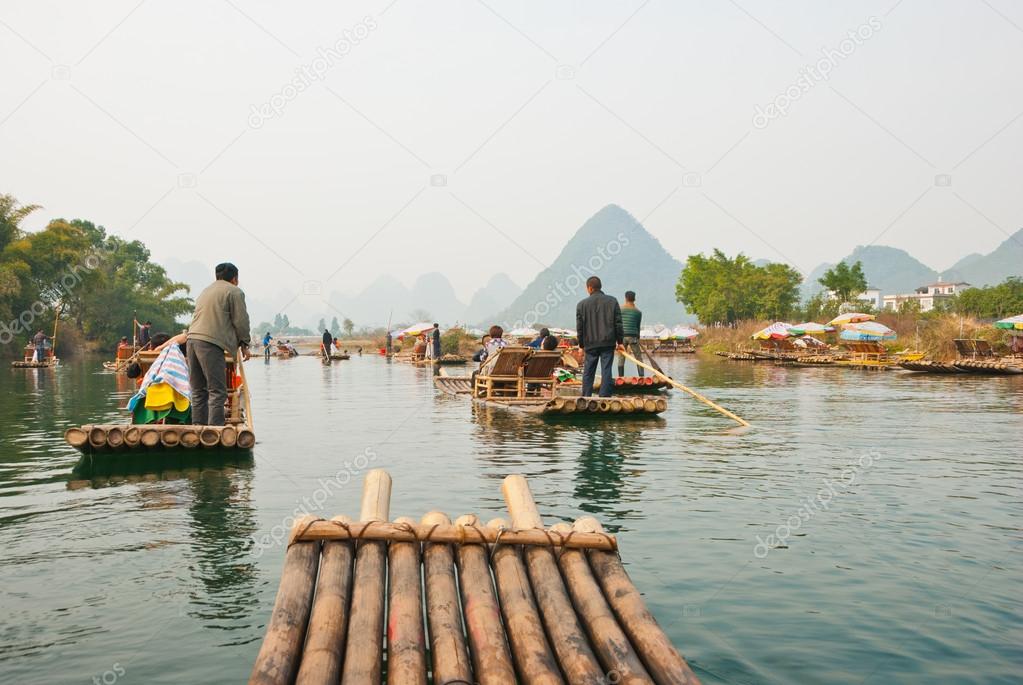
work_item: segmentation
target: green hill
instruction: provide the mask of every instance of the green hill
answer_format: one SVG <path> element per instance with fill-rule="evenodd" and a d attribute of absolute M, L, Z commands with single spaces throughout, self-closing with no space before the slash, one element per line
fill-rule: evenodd
<path fill-rule="evenodd" d="M 581 226 L 548 269 L 543 270 L 507 308 L 481 324 L 497 322 L 509 329 L 539 323 L 574 328 L 576 303 L 585 296 L 585 279 L 591 275 L 600 276 L 605 292 L 622 300 L 625 290 L 637 291 L 637 305 L 644 313 L 644 324 L 651 325 L 658 322 L 672 324 L 686 319 L 685 310 L 675 299 L 675 286 L 682 267 L 634 217 L 619 206 L 611 204 L 603 208 Z"/>

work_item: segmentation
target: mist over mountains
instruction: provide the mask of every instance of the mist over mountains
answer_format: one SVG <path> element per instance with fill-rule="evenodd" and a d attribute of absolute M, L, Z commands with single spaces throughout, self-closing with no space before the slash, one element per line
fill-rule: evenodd
<path fill-rule="evenodd" d="M 357 293 L 325 292 L 298 292 L 284 287 L 271 296 L 248 297 L 252 324 L 272 320 L 277 313 L 287 314 L 292 323 L 311 328 L 321 319 L 350 318 L 358 328 L 411 322 L 418 319 L 435 320 L 445 325 L 459 323 L 485 327 L 496 322 L 508 328 L 541 323 L 574 328 L 575 303 L 585 295 L 585 278 L 596 273 L 603 281 L 604 291 L 621 299 L 626 290 L 634 290 L 646 324 L 689 322 L 694 320 L 675 299 L 675 286 L 683 265 L 625 209 L 611 203 L 597 212 L 579 228 L 553 261 L 523 289 L 504 273 L 495 274 L 465 302 L 460 301 L 447 277 L 437 272 L 422 274 L 409 287 L 391 275 L 382 275 Z M 919 286 L 938 281 L 965 281 L 977 287 L 999 283 L 1009 276 L 1023 276 L 1023 229 L 1019 230 L 988 254 L 971 253 L 943 271 L 937 271 L 901 249 L 879 245 L 860 246 L 841 260 L 850 264 L 860 260 L 869 284 L 886 294 L 909 293 Z M 170 277 L 190 285 L 193 298 L 212 280 L 211 268 L 197 262 L 172 259 L 163 262 Z M 822 290 L 818 280 L 834 263 L 822 263 L 812 271 L 803 285 L 804 298 Z M 246 287 L 244 269 L 241 287 Z"/>

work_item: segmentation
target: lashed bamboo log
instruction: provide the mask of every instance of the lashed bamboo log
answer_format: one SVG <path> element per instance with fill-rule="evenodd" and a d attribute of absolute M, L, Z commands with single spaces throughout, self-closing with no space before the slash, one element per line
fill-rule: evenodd
<path fill-rule="evenodd" d="M 136 426 L 129 426 L 124 432 L 124 442 L 126 447 L 131 448 L 137 447 L 140 443 L 141 436 L 142 432 L 141 429 Z"/>
<path fill-rule="evenodd" d="M 420 542 L 411 542 L 395 542 L 389 545 L 388 560 L 387 681 L 389 685 L 427 685 L 427 670 L 420 575 Z M 415 520 L 405 517 L 394 520 L 396 524 L 413 525 Z"/>
<path fill-rule="evenodd" d="M 386 569 L 386 542 L 364 541 L 358 547 L 347 644 L 342 671 L 341 683 L 345 685 L 359 685 L 370 682 L 377 683 L 381 682 Z M 385 470 L 375 469 L 369 472 L 364 481 L 360 521 L 384 521 L 388 520 L 391 485 L 391 479 Z"/>
<path fill-rule="evenodd" d="M 614 675 L 613 682 L 631 685 L 652 685 L 653 681 L 617 621 L 590 569 L 584 551 L 567 549 L 560 552 L 558 562 L 573 602 L 594 648 L 596 654 L 606 673 Z M 572 531 L 572 527 L 565 523 L 557 523 L 553 529 L 564 534 Z"/>
<path fill-rule="evenodd" d="M 545 626 L 566 678 L 571 683 L 604 683 L 604 675 L 583 631 L 570 601 L 552 552 L 549 548 L 533 546 L 524 550 L 528 573 Z M 503 480 L 502 491 L 515 529 L 542 528 L 542 521 L 525 478 L 520 475 L 509 475 Z"/>
<path fill-rule="evenodd" d="M 575 398 L 564 398 L 564 404 L 563 402 L 562 412 L 567 414 L 570 413 L 574 413 L 577 409 L 577 403 Z"/>
<path fill-rule="evenodd" d="M 652 413 L 656 412 L 657 407 L 656 402 L 652 399 L 645 399 L 644 402 L 644 410 L 648 413 Z"/>
<path fill-rule="evenodd" d="M 653 678 L 660 685 L 667 684 L 698 685 L 699 681 L 670 641 L 647 608 L 640 594 L 628 576 L 617 554 L 594 550 L 587 553 L 591 568 L 619 622 Z M 573 529 L 580 532 L 602 532 L 602 526 L 593 517 L 582 517 L 575 522 Z"/>
<path fill-rule="evenodd" d="M 214 427 L 207 426 L 202 429 L 200 433 L 200 442 L 203 448 L 210 448 L 218 446 L 220 443 L 220 431 Z"/>
<path fill-rule="evenodd" d="M 516 682 L 516 677 L 501 621 L 499 608 L 492 583 L 486 548 L 475 544 L 464 544 L 457 547 L 458 573 L 464 618 L 476 681 L 482 685 L 500 685 Z M 478 524 L 477 516 L 469 514 L 458 518 L 455 525 L 473 526 Z"/>
<path fill-rule="evenodd" d="M 661 398 L 657 398 L 655 401 L 656 407 L 657 412 L 664 412 L 667 408 L 667 403 L 665 399 Z"/>
<path fill-rule="evenodd" d="M 454 557 L 450 544 L 431 542 L 424 545 L 423 554 L 424 580 L 434 683 L 474 682 L 459 607 L 458 591 L 454 571 Z M 449 526 L 450 522 L 445 514 L 438 512 L 430 512 L 421 519 L 422 526 Z"/>
<path fill-rule="evenodd" d="M 248 429 L 243 428 L 238 432 L 237 443 L 237 447 L 244 449 L 251 449 L 255 443 L 255 436 L 253 431 Z"/>
<path fill-rule="evenodd" d="M 185 428 L 180 434 L 179 439 L 181 447 L 191 449 L 197 447 L 200 443 L 200 438 L 199 433 L 197 430 Z"/>
<path fill-rule="evenodd" d="M 224 447 L 233 447 L 236 445 L 238 432 L 233 426 L 224 426 L 220 431 L 220 444 Z"/>
<path fill-rule="evenodd" d="M 293 682 L 298 667 L 313 597 L 313 592 L 320 552 L 320 542 L 295 542 L 289 545 L 273 610 L 266 634 L 249 680 L 250 685 L 276 685 Z M 293 527 L 293 533 L 308 521 L 300 518 Z"/>
<path fill-rule="evenodd" d="M 106 438 L 106 431 L 103 427 L 95 426 L 90 429 L 88 436 L 89 444 L 94 448 L 100 449 L 106 446 L 107 439 Z"/>
<path fill-rule="evenodd" d="M 635 411 L 640 412 L 645 412 L 645 400 L 640 397 L 635 397 L 631 399 Z"/>
<path fill-rule="evenodd" d="M 176 447 L 180 441 L 180 434 L 178 430 L 174 429 L 166 429 L 160 431 L 160 443 L 169 448 Z"/>
<path fill-rule="evenodd" d="M 147 448 L 153 448 L 160 444 L 160 435 L 159 431 L 152 429 L 143 429 L 140 438 L 140 444 Z"/>
<path fill-rule="evenodd" d="M 518 548 L 504 543 L 503 538 L 492 552 L 491 564 L 496 582 L 505 628 L 521 681 L 533 685 L 553 685 L 563 683 L 559 668 L 544 632 L 527 573 Z M 487 529 L 500 532 L 509 528 L 507 522 L 502 519 L 494 519 L 487 523 Z"/>
<path fill-rule="evenodd" d="M 383 540 L 395 542 L 431 541 L 445 543 L 494 543 L 498 541 L 498 532 L 487 528 L 473 527 L 445 524 L 415 524 L 401 525 L 386 522 L 364 523 L 347 523 L 343 526 L 324 520 L 317 520 L 304 528 L 299 539 L 306 540 Z M 614 535 L 573 533 L 567 536 L 552 530 L 526 529 L 522 530 L 507 530 L 500 534 L 500 543 L 517 545 L 563 546 L 583 549 L 592 548 L 610 551 L 617 549 L 617 543 Z"/>
<path fill-rule="evenodd" d="M 65 439 L 68 444 L 77 449 L 85 447 L 89 442 L 89 426 L 77 427 L 68 428 L 65 432 Z"/>
<path fill-rule="evenodd" d="M 353 577 L 354 543 L 350 541 L 323 541 L 320 565 L 316 586 L 315 597 L 308 623 L 308 632 L 295 685 L 336 685 L 340 679 L 342 659 L 345 651 L 349 613 L 349 599 L 351 594 Z M 347 523 L 352 519 L 346 516 L 336 516 L 332 520 Z"/>
<path fill-rule="evenodd" d="M 610 401 L 609 406 L 609 410 L 613 413 L 620 413 L 622 410 L 622 402 L 616 399 Z"/>

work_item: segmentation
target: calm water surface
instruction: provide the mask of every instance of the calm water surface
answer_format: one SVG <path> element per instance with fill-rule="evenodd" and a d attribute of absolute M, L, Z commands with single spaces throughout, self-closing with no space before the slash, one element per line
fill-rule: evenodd
<path fill-rule="evenodd" d="M 274 540 L 297 509 L 357 515 L 361 478 L 346 475 L 365 459 L 393 474 L 392 517 L 442 509 L 451 514 L 504 515 L 500 481 L 508 473 L 527 474 L 547 523 L 591 513 L 620 535 L 623 558 L 654 613 L 705 683 L 1019 683 L 1023 672 L 1023 589 L 1020 552 L 1023 511 L 1023 378 L 927 378 L 834 369 L 794 369 L 688 358 L 668 361 L 665 369 L 750 420 L 757 428 L 743 433 L 697 402 L 674 393 L 663 420 L 638 424 L 549 424 L 497 410 L 474 412 L 466 400 L 437 395 L 427 371 L 365 355 L 325 368 L 314 358 L 249 363 L 258 445 L 247 458 L 189 452 L 89 460 L 63 444 L 65 426 L 114 418 L 132 390 L 125 379 L 102 372 L 99 360 L 74 360 L 55 370 L 0 370 L 0 683 L 230 683 L 247 679 L 274 600 L 285 549 Z"/>

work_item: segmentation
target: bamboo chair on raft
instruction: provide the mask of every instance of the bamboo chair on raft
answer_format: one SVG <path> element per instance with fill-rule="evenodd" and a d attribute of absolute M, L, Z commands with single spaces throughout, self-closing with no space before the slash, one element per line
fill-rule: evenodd
<path fill-rule="evenodd" d="M 485 361 L 475 376 L 474 387 L 474 395 L 478 397 L 493 398 L 504 397 L 517 398 L 524 394 L 523 366 L 526 361 L 534 352 L 532 348 L 517 346 L 509 346 L 499 350 L 496 354 Z"/>

